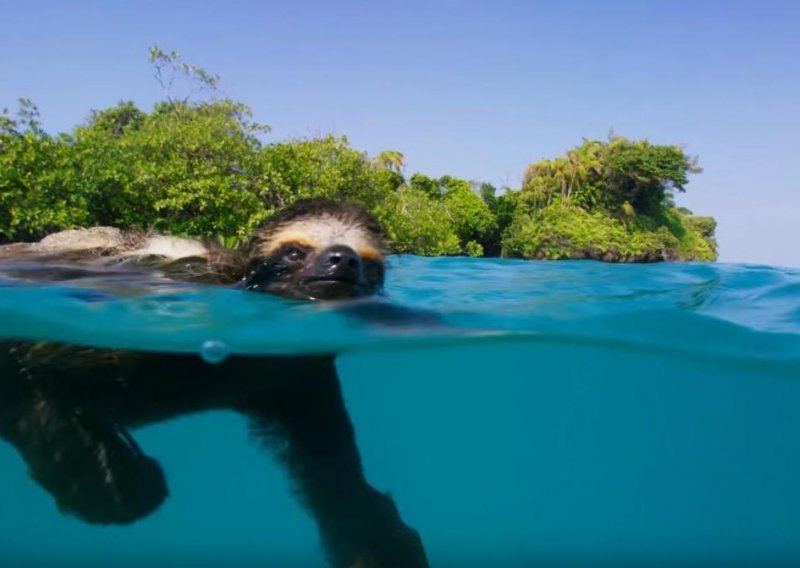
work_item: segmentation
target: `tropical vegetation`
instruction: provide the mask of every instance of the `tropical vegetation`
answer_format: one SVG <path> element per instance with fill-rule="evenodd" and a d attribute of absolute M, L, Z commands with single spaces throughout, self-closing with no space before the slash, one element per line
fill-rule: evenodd
<path fill-rule="evenodd" d="M 395 252 L 434 255 L 502 256 L 537 259 L 589 258 L 610 261 L 715 260 L 714 218 L 697 216 L 675 204 L 675 195 L 685 191 L 689 175 L 701 172 L 696 160 L 679 147 L 614 136 L 605 141 L 587 139 L 563 155 L 533 163 L 525 171 L 519 188 L 498 190 L 490 184 L 449 176 L 407 175 L 403 153 L 391 149 L 372 156 L 353 148 L 342 135 L 264 143 L 269 127 L 254 121 L 250 109 L 242 103 L 214 96 L 219 78 L 155 47 L 149 56 L 165 92 L 164 99 L 147 112 L 128 100 L 108 109 L 92 111 L 88 119 L 68 133 L 50 134 L 42 129 L 37 108 L 31 100 L 21 99 L 15 116 L 6 111 L 0 117 L 0 242 L 34 240 L 63 228 L 98 225 L 147 228 L 190 236 L 219 235 L 227 245 L 239 243 L 270 213 L 297 199 L 315 196 L 361 201 L 377 215 Z M 177 77 L 213 96 L 176 96 L 168 89 Z"/>

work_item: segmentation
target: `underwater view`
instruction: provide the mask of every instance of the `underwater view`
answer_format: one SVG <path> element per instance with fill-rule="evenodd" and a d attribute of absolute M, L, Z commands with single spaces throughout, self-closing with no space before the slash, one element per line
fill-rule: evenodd
<path fill-rule="evenodd" d="M 0 263 L 0 340 L 10 345 L 49 342 L 101 349 L 146 352 L 193 362 L 177 383 L 186 392 L 202 383 L 205 372 L 244 358 L 333 356 L 368 484 L 392 499 L 404 524 L 418 533 L 430 566 L 440 566 L 800 564 L 800 411 L 800 270 L 762 266 L 691 263 L 628 265 L 580 261 L 549 262 L 410 256 L 390 256 L 385 298 L 344 304 L 299 302 L 228 289 L 175 282 L 133 269 L 71 270 L 21 262 Z M 54 501 L 36 474 L 10 443 L 0 442 L 0 564 L 50 566 L 232 565 L 321 566 L 327 562 L 316 525 L 304 506 L 316 507 L 314 494 L 300 499 L 285 469 L 254 439 L 244 415 L 222 408 L 201 413 L 189 409 L 182 415 L 132 427 L 135 443 L 124 434 L 126 445 L 158 459 L 170 489 L 163 503 L 129 524 L 89 524 Z M 343 490 L 329 507 L 347 511 L 356 502 L 353 494 Z"/>

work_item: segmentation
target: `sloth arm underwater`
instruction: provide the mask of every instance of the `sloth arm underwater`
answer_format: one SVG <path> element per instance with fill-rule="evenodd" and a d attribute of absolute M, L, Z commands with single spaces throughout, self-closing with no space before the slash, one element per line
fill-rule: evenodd
<path fill-rule="evenodd" d="M 123 524 L 133 522 L 155 511 L 169 495 L 161 465 L 143 452 L 127 430 L 191 413 L 220 409 L 235 410 L 249 419 L 253 436 L 275 455 L 288 471 L 294 492 L 315 519 L 328 563 L 333 567 L 384 568 L 423 568 L 429 565 L 418 533 L 404 523 L 391 497 L 371 487 L 365 477 L 335 365 L 335 355 L 232 356 L 217 364 L 207 364 L 197 355 L 116 350 L 46 342 L 3 341 L 0 345 L 0 436 L 15 447 L 27 464 L 31 477 L 52 495 L 60 510 L 94 524 Z M 360 205 L 307 199 L 276 213 L 258 228 L 243 251 L 233 251 L 182 239 L 116 233 L 110 229 L 97 243 L 83 233 L 66 232 L 37 244 L 0 247 L 0 260 L 19 260 L 39 265 L 43 275 L 90 265 L 123 266 L 132 263 L 160 271 L 169 278 L 231 285 L 293 299 L 342 300 L 373 297 L 381 292 L 385 278 L 380 226 Z M 343 302 L 342 308 L 356 317 L 379 322 L 385 309 L 390 326 L 415 317 L 385 306 Z"/>

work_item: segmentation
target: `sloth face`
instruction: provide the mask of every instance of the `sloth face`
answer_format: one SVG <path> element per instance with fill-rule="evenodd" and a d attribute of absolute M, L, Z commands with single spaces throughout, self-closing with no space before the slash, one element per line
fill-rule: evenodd
<path fill-rule="evenodd" d="M 271 293 L 288 298 L 306 299 L 335 300 L 368 296 L 380 293 L 384 282 L 384 262 L 380 227 L 373 217 L 357 204 L 345 204 L 316 199 L 298 202 L 267 220 L 254 234 L 248 254 L 249 261 L 244 280 L 245 289 Z"/>

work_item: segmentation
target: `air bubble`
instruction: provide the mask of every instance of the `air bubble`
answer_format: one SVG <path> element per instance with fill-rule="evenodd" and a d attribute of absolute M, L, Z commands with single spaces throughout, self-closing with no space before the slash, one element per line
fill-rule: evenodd
<path fill-rule="evenodd" d="M 200 354 L 204 361 L 210 364 L 218 364 L 223 362 L 228 357 L 229 353 L 228 346 L 222 342 L 214 340 L 209 340 L 202 343 Z"/>

